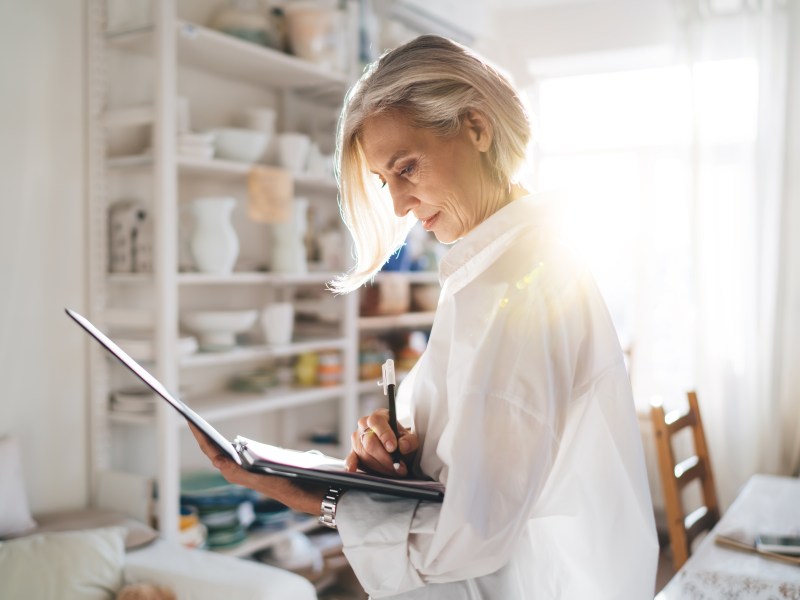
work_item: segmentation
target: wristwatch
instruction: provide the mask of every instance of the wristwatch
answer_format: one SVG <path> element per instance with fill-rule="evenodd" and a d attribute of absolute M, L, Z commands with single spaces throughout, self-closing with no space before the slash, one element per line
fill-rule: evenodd
<path fill-rule="evenodd" d="M 332 529 L 337 529 L 336 518 L 336 512 L 339 499 L 343 491 L 342 488 L 331 486 L 333 487 L 329 487 L 321 503 L 321 508 L 319 518 L 320 523 Z"/>

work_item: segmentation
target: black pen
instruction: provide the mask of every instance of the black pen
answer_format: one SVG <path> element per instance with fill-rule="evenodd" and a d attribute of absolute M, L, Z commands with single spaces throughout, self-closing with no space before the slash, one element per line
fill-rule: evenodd
<path fill-rule="evenodd" d="M 389 412 L 389 424 L 396 438 L 396 449 L 392 452 L 393 466 L 396 472 L 400 467 L 401 455 L 399 449 L 399 437 L 396 412 L 395 397 L 396 380 L 395 378 L 394 361 L 388 358 L 382 366 L 382 370 L 384 394 L 388 396 Z"/>

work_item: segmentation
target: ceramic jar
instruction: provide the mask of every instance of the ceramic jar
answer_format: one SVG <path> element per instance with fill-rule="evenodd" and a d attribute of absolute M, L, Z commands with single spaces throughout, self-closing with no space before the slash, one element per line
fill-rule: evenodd
<path fill-rule="evenodd" d="M 214 274 L 228 274 L 232 271 L 239 252 L 239 244 L 237 235 L 231 221 L 231 215 L 236 203 L 236 199 L 229 197 L 202 197 L 192 200 L 191 209 L 194 220 L 194 226 L 190 243 L 191 251 L 197 268 L 200 272 Z"/>

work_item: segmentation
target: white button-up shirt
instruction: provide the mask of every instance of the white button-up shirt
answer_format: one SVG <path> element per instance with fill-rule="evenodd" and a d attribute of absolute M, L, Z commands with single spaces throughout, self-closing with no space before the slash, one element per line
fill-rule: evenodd
<path fill-rule="evenodd" d="M 443 503 L 429 503 L 353 491 L 342 495 L 336 517 L 345 553 L 360 582 L 373 598 L 525 600 L 553 599 L 640 600 L 653 598 L 658 547 L 641 443 L 628 376 L 616 333 L 602 298 L 586 268 L 558 241 L 551 204 L 543 194 L 511 201 L 452 247 L 440 265 L 441 294 L 427 349 L 397 392 L 401 420 L 420 436 L 417 469 L 447 486 Z"/>

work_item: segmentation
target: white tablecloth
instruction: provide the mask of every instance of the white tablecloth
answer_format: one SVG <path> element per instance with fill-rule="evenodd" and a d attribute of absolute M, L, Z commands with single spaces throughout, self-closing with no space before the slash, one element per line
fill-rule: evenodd
<path fill-rule="evenodd" d="M 726 548 L 713 543 L 715 534 L 728 534 L 753 538 L 760 532 L 785 533 L 800 533 L 800 479 L 755 474 L 750 480 L 714 529 L 700 544 L 687 562 L 658 596 L 656 600 L 723 600 L 800 599 L 800 567 L 766 559 L 757 555 Z"/>

